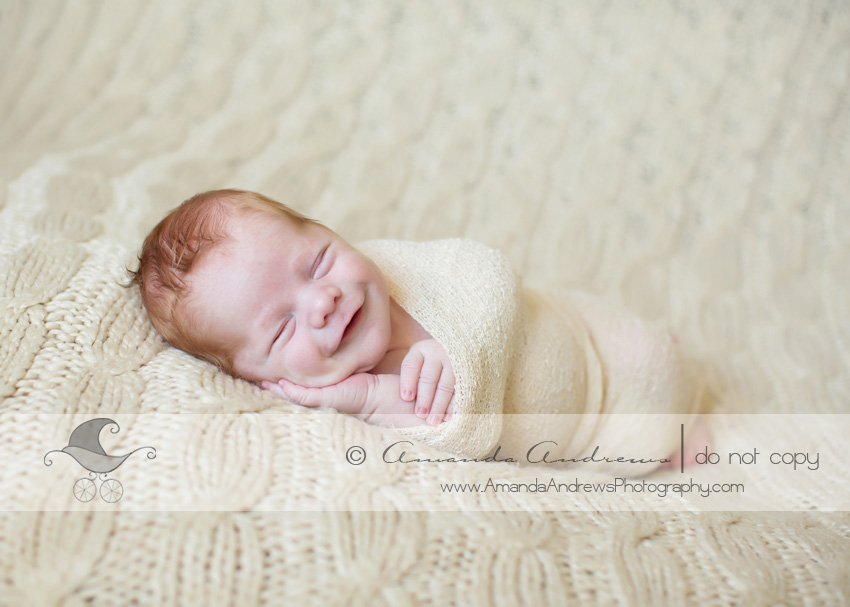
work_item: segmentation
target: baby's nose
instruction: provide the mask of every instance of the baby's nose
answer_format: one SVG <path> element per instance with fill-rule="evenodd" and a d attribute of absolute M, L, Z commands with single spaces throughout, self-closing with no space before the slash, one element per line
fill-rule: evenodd
<path fill-rule="evenodd" d="M 325 326 L 337 307 L 338 302 L 341 296 L 341 292 L 338 288 L 328 286 L 317 289 L 311 302 L 310 319 L 312 325 L 317 328 L 321 328 Z"/>

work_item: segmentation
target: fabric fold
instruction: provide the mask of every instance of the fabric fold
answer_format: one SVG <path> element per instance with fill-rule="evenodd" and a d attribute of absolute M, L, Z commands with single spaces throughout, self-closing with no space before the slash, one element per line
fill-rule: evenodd
<path fill-rule="evenodd" d="M 453 421 L 435 427 L 421 426 L 400 430 L 401 434 L 427 443 L 439 449 L 471 457 L 483 457 L 497 444 L 502 430 L 502 405 L 512 354 L 518 302 L 521 286 L 519 279 L 501 253 L 474 241 L 463 239 L 445 239 L 426 242 L 379 240 L 362 243 L 358 248 L 377 264 L 387 280 L 389 294 L 445 349 L 453 365 L 456 379 Z"/>
<path fill-rule="evenodd" d="M 402 435 L 467 458 L 482 458 L 500 447 L 500 455 L 513 457 L 522 463 L 529 449 L 538 442 L 551 441 L 551 457 L 581 457 L 597 446 L 624 455 L 662 459 L 679 444 L 679 420 L 661 419 L 656 414 L 694 414 L 700 391 L 671 336 L 601 298 L 578 291 L 543 292 L 524 286 L 505 256 L 477 241 L 458 238 L 423 242 L 376 240 L 363 243 L 358 247 L 377 264 L 387 280 L 389 293 L 446 351 L 453 364 L 456 380 L 453 420 L 434 427 L 424 425 L 397 430 Z M 655 464 L 641 465 L 596 467 L 633 474 L 650 471 Z M 622 418 L 604 414 L 639 414 Z"/>

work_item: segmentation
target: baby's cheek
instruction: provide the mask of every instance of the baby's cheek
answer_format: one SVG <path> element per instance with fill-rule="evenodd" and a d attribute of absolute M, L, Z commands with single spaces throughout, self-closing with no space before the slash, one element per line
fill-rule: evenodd
<path fill-rule="evenodd" d="M 290 352 L 286 360 L 276 368 L 276 372 L 284 378 L 305 387 L 325 387 L 339 382 L 346 378 L 349 374 L 340 369 L 337 361 L 323 357 L 320 353 L 314 350 L 303 349 L 298 352 Z"/>
<path fill-rule="evenodd" d="M 290 380 L 305 387 L 318 388 L 325 387 L 336 384 L 344 380 L 352 374 L 338 370 L 337 371 L 329 372 L 318 375 L 307 375 L 301 376 L 299 380 Z"/>
<path fill-rule="evenodd" d="M 276 383 L 281 379 L 285 379 L 297 383 L 291 371 L 283 361 L 280 355 L 273 355 L 266 361 L 261 370 L 261 374 L 265 380 Z"/>
<path fill-rule="evenodd" d="M 354 358 L 354 362 L 352 365 L 352 372 L 367 372 L 380 364 L 382 368 L 388 353 L 389 341 L 389 337 L 384 335 L 380 330 L 374 329 L 365 332 L 356 342 L 352 344 L 352 354 Z M 401 352 L 402 355 L 407 352 Z"/>

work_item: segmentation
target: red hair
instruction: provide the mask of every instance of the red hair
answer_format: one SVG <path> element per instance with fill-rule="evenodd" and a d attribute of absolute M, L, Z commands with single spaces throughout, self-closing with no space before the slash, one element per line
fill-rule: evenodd
<path fill-rule="evenodd" d="M 169 344 L 218 366 L 229 373 L 236 375 L 233 365 L 233 345 L 224 343 L 216 343 L 205 337 L 207 333 L 199 328 L 197 320 L 180 303 L 189 292 L 186 280 L 194 266 L 202 256 L 228 237 L 226 230 L 227 220 L 235 214 L 255 213 L 281 216 L 299 223 L 319 223 L 274 200 L 254 192 L 225 188 L 196 194 L 168 213 L 145 238 L 139 258 L 138 270 L 129 271 L 131 279 L 129 286 L 138 285 L 152 324 Z"/>

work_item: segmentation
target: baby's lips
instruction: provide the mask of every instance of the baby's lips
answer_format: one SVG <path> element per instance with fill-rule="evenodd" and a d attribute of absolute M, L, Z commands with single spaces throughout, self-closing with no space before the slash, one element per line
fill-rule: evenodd
<path fill-rule="evenodd" d="M 355 305 L 353 310 L 349 311 L 351 313 L 346 313 L 341 322 L 341 327 L 339 335 L 339 338 L 333 351 L 334 352 L 338 351 L 347 336 L 346 334 L 355 317 L 363 308 L 366 303 L 362 301 L 357 305 Z"/>

